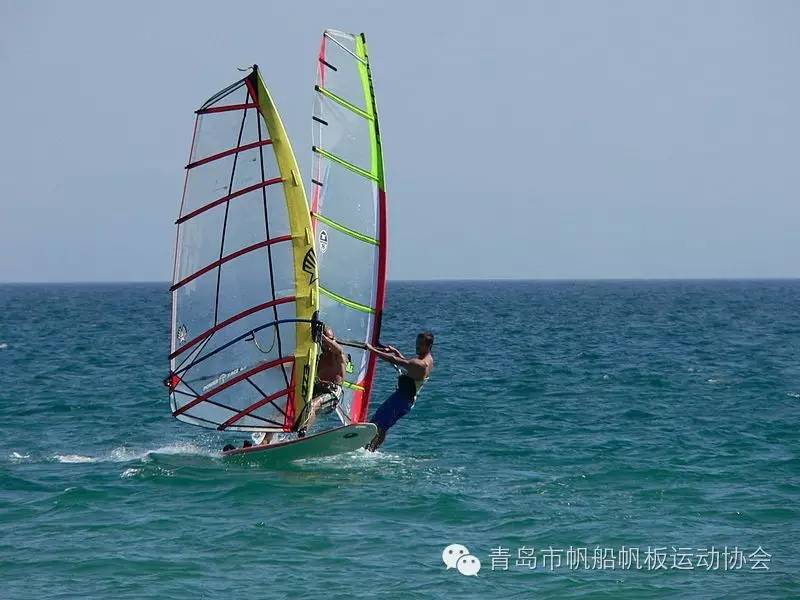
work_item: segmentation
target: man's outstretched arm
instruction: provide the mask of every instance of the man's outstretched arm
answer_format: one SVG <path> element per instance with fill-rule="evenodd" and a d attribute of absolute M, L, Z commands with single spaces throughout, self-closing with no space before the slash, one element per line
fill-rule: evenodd
<path fill-rule="evenodd" d="M 395 348 L 395 352 L 380 350 L 367 343 L 367 349 L 383 360 L 400 367 L 403 367 L 411 378 L 417 380 L 423 380 L 427 374 L 427 366 L 423 361 L 417 358 L 408 359 L 404 357 Z"/>

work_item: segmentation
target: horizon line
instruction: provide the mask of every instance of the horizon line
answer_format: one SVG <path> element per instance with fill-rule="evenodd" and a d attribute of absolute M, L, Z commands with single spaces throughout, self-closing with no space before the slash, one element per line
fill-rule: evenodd
<path fill-rule="evenodd" d="M 632 282 L 639 281 L 644 282 L 721 281 L 795 281 L 800 280 L 800 274 L 791 276 L 745 276 L 739 277 L 717 276 L 658 277 L 551 277 L 529 278 L 496 277 L 480 278 L 463 278 L 459 277 L 449 278 L 407 279 L 388 279 L 387 283 L 426 283 L 449 282 L 591 282 Z M 60 280 L 0 281 L 0 285 L 94 285 L 107 284 L 111 285 L 134 284 L 162 284 L 166 286 L 170 285 L 170 280 L 112 280 Z"/>

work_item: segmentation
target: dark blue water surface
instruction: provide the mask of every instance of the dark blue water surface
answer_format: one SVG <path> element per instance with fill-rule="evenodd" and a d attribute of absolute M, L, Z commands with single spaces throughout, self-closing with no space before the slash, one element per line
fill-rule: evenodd
<path fill-rule="evenodd" d="M 271 468 L 262 464 L 231 465 L 219 459 L 218 448 L 233 437 L 175 422 L 161 381 L 167 370 L 169 299 L 166 284 L 68 285 L 4 285 L 0 287 L 0 592 L 1 598 L 528 598 L 800 598 L 800 281 L 652 282 L 392 282 L 383 338 L 410 353 L 418 329 L 436 332 L 436 369 L 412 413 L 392 430 L 383 449 Z M 483 565 L 476 578 L 445 568 L 441 552 L 449 543 L 462 543 Z M 391 392 L 393 371 L 380 369 L 377 397 Z"/>

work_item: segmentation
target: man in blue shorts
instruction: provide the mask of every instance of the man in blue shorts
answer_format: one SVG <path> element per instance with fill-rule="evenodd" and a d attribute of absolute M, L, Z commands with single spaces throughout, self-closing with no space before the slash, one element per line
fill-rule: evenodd
<path fill-rule="evenodd" d="M 407 414 L 413 406 L 420 390 L 429 377 L 434 365 L 433 357 L 431 351 L 434 340 L 433 334 L 429 332 L 419 333 L 416 339 L 416 358 L 406 358 L 394 346 L 386 346 L 379 349 L 367 343 L 367 349 L 380 358 L 394 365 L 400 373 L 398 380 L 397 390 L 392 394 L 378 407 L 371 420 L 378 428 L 378 433 L 368 445 L 367 449 L 374 452 L 384 442 L 387 432 L 399 419 Z"/>

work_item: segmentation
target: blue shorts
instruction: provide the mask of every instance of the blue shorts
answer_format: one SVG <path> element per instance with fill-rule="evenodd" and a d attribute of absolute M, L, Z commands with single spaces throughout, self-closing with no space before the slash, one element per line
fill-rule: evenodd
<path fill-rule="evenodd" d="M 374 414 L 371 421 L 382 431 L 386 431 L 394 425 L 402 417 L 409 413 L 414 404 L 414 398 L 408 396 L 407 394 L 397 390 L 384 401 L 378 408 Z"/>

